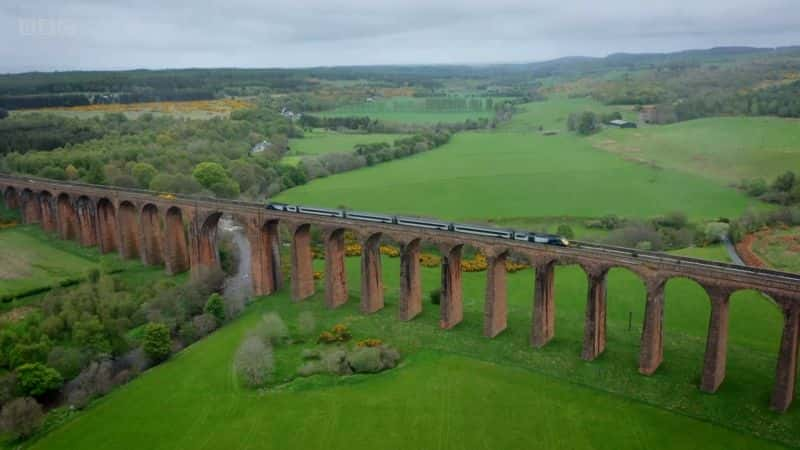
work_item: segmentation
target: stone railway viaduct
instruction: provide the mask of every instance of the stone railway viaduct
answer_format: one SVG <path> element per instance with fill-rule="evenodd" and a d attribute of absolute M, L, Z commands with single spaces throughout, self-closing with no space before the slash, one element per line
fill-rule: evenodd
<path fill-rule="evenodd" d="M 506 328 L 507 303 L 505 259 L 511 252 L 526 257 L 535 269 L 533 308 L 530 342 L 536 348 L 546 345 L 555 334 L 554 266 L 577 263 L 587 273 L 588 286 L 582 359 L 593 360 L 604 351 L 606 342 L 606 276 L 611 268 L 626 268 L 641 277 L 647 292 L 638 371 L 647 376 L 656 372 L 663 358 L 664 289 L 669 278 L 681 277 L 692 279 L 701 285 L 710 297 L 711 311 L 700 389 L 714 393 L 725 378 L 729 300 L 734 291 L 752 289 L 767 295 L 783 311 L 784 323 L 771 402 L 772 409 L 785 412 L 794 400 L 800 340 L 800 276 L 732 267 L 720 264 L 698 264 L 678 257 L 644 258 L 634 252 L 608 251 L 598 247 L 557 247 L 458 234 L 447 232 L 267 210 L 262 204 L 167 195 L 141 191 L 0 175 L 0 184 L 7 207 L 20 208 L 24 223 L 39 223 L 43 229 L 86 246 L 98 246 L 102 252 L 117 252 L 124 258 L 139 258 L 147 265 L 164 265 L 170 275 L 191 269 L 193 276 L 219 264 L 216 242 L 217 223 L 221 216 L 228 213 L 243 225 L 251 247 L 251 275 L 255 295 L 269 295 L 281 287 L 279 225 L 285 226 L 291 236 L 291 297 L 297 301 L 314 295 L 315 285 L 312 268 L 311 227 L 320 229 L 325 245 L 325 305 L 334 309 L 348 300 L 344 258 L 344 232 L 351 229 L 362 243 L 360 311 L 372 313 L 384 307 L 379 244 L 384 237 L 401 245 L 399 320 L 411 320 L 422 311 L 419 253 L 422 241 L 439 247 L 442 255 L 440 326 L 447 330 L 462 321 L 461 252 L 464 245 L 472 245 L 485 253 L 489 262 L 485 295 L 484 334 L 491 339 Z"/>

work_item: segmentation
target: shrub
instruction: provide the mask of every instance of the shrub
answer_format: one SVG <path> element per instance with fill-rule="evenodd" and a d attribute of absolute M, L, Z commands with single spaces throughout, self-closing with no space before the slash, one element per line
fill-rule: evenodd
<path fill-rule="evenodd" d="M 274 371 L 274 358 L 271 346 L 265 344 L 263 339 L 257 336 L 248 336 L 242 343 L 237 350 L 234 363 L 236 371 L 240 378 L 244 381 L 246 385 L 252 388 L 263 386 Z"/>
<path fill-rule="evenodd" d="M 660 227 L 666 227 L 678 229 L 687 226 L 688 222 L 688 216 L 684 212 L 677 211 L 668 214 L 655 220 L 656 225 Z"/>
<path fill-rule="evenodd" d="M 436 289 L 432 290 L 429 295 L 431 303 L 435 305 L 439 305 L 441 300 L 441 289 Z"/>
<path fill-rule="evenodd" d="M 618 228 L 624 224 L 624 220 L 613 214 L 609 214 L 611 215 L 607 215 L 600 219 L 600 223 L 602 227 L 608 230 L 612 230 Z"/>
<path fill-rule="evenodd" d="M 336 336 L 332 333 L 328 331 L 323 331 L 320 335 L 317 340 L 317 343 L 323 343 L 328 344 L 332 343 L 337 342 L 337 340 Z"/>
<path fill-rule="evenodd" d="M 338 341 L 343 342 L 347 341 L 351 338 L 351 334 L 347 326 L 342 324 L 337 324 L 330 330 L 336 337 Z"/>
<path fill-rule="evenodd" d="M 362 340 L 357 342 L 356 345 L 358 347 L 378 347 L 382 345 L 382 340 L 373 338 L 369 338 L 369 339 Z"/>
<path fill-rule="evenodd" d="M 354 243 L 352 244 L 347 244 L 345 247 L 345 256 L 349 257 L 354 256 L 360 256 L 362 253 L 362 248 L 360 244 Z"/>
<path fill-rule="evenodd" d="M 220 324 L 225 321 L 225 311 L 223 297 L 216 293 L 212 293 L 209 297 L 205 305 L 204 310 L 205 313 L 210 314 L 215 317 Z"/>
<path fill-rule="evenodd" d="M 380 248 L 380 253 L 387 256 L 392 257 L 399 257 L 400 253 L 399 249 L 393 246 L 385 245 L 381 245 Z"/>
<path fill-rule="evenodd" d="M 384 369 L 395 368 L 401 357 L 399 351 L 391 347 L 387 346 L 380 346 L 381 361 Z"/>
<path fill-rule="evenodd" d="M 62 385 L 63 380 L 58 371 L 43 364 L 39 363 L 30 363 L 17 367 L 15 370 L 21 390 L 24 394 L 36 397 L 57 389 Z"/>
<path fill-rule="evenodd" d="M 373 347 L 361 347 L 350 352 L 347 356 L 347 362 L 351 368 L 355 373 L 373 373 L 381 371 L 383 367 L 381 362 L 380 349 Z"/>
<path fill-rule="evenodd" d="M 347 361 L 354 373 L 375 373 L 395 367 L 401 356 L 398 351 L 388 346 L 379 346 L 377 347 L 364 347 L 356 348 L 347 355 Z"/>
<path fill-rule="evenodd" d="M 85 406 L 92 397 L 104 395 L 111 391 L 115 385 L 113 379 L 113 367 L 110 360 L 105 359 L 100 361 L 94 361 L 87 366 L 81 373 L 67 384 L 64 390 L 70 403 L 75 402 L 72 406 L 80 407 Z"/>
<path fill-rule="evenodd" d="M 424 267 L 438 267 L 441 263 L 441 257 L 434 255 L 426 253 L 422 253 L 420 256 L 420 264 Z"/>
<path fill-rule="evenodd" d="M 270 312 L 262 316 L 262 320 L 257 330 L 257 334 L 268 343 L 274 346 L 282 345 L 288 340 L 289 336 L 288 328 L 280 316 L 280 315 L 274 312 Z"/>
<path fill-rule="evenodd" d="M 93 396 L 92 394 L 83 389 L 75 389 L 68 394 L 66 400 L 68 405 L 76 409 L 81 410 L 85 408 L 90 402 Z"/>
<path fill-rule="evenodd" d="M 299 314 L 298 319 L 298 326 L 297 326 L 299 335 L 303 337 L 309 337 L 315 334 L 316 328 L 316 321 L 314 315 L 311 311 L 304 311 Z"/>
<path fill-rule="evenodd" d="M 21 397 L 13 400 L 5 405 L 0 413 L 0 429 L 16 438 L 25 438 L 31 435 L 41 424 L 44 416 L 40 405 L 32 397 Z"/>
<path fill-rule="evenodd" d="M 340 375 L 347 375 L 352 374 L 352 370 L 347 360 L 347 353 L 343 350 L 335 350 L 325 354 L 323 361 L 323 365 L 326 371 Z"/>
<path fill-rule="evenodd" d="M 193 317 L 192 322 L 196 336 L 199 339 L 209 334 L 214 331 L 217 327 L 217 321 L 216 317 L 210 314 L 205 313 Z"/>
<path fill-rule="evenodd" d="M 320 335 L 317 340 L 318 343 L 327 343 L 327 344 L 339 342 L 345 342 L 351 338 L 351 334 L 349 330 L 346 325 L 340 324 L 336 324 L 331 330 L 327 331 L 323 331 Z"/>
<path fill-rule="evenodd" d="M 18 384 L 16 376 L 13 372 L 0 375 L 0 406 L 5 404 L 16 396 L 18 392 Z"/>
<path fill-rule="evenodd" d="M 144 351 L 151 360 L 157 363 L 166 359 L 171 354 L 171 349 L 170 332 L 168 327 L 161 323 L 155 323 L 151 322 L 146 325 L 142 347 Z"/>
<path fill-rule="evenodd" d="M 312 361 L 308 361 L 302 365 L 297 369 L 297 374 L 300 376 L 305 377 L 313 375 L 318 373 L 323 372 L 323 369 L 319 362 Z"/>

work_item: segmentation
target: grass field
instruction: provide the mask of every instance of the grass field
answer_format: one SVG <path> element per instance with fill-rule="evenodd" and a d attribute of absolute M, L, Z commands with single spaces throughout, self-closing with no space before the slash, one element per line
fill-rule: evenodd
<path fill-rule="evenodd" d="M 662 167 L 684 171 L 727 183 L 738 182 L 744 179 L 763 177 L 769 181 L 787 170 L 800 168 L 800 121 L 793 119 L 784 119 L 772 117 L 729 117 L 702 119 L 661 126 L 648 126 L 633 130 L 609 129 L 591 138 L 595 146 L 633 160 L 652 162 Z"/>
<path fill-rule="evenodd" d="M 109 113 L 123 113 L 129 118 L 134 119 L 144 114 L 149 113 L 155 115 L 168 115 L 190 119 L 210 119 L 216 117 L 228 117 L 232 111 L 253 107 L 250 102 L 239 99 L 219 99 L 211 100 L 149 102 L 126 104 L 101 104 L 71 107 L 58 107 L 16 111 L 12 114 L 19 115 L 34 112 L 55 114 L 78 118 L 89 118 L 103 115 Z"/>
<path fill-rule="evenodd" d="M 769 229 L 755 233 L 756 238 L 751 248 L 759 257 L 771 267 L 781 270 L 800 273 L 800 227 L 787 227 L 789 228 Z"/>
<path fill-rule="evenodd" d="M 597 113 L 620 112 L 626 120 L 636 121 L 637 114 L 629 106 L 607 106 L 588 98 L 578 98 L 570 99 L 556 95 L 546 101 L 530 103 L 518 106 L 519 112 L 515 113 L 512 120 L 500 125 L 499 129 L 505 131 L 528 132 L 538 132 L 540 126 L 545 130 L 551 130 L 566 133 L 566 122 L 570 113 L 579 113 L 585 111 L 591 111 Z"/>
<path fill-rule="evenodd" d="M 359 134 L 343 133 L 321 130 L 316 130 L 312 132 L 306 132 L 303 138 L 291 139 L 290 144 L 291 150 L 288 154 L 289 156 L 304 155 L 316 155 L 325 153 L 340 152 L 352 152 L 355 145 L 377 143 L 385 142 L 391 144 L 394 140 L 407 136 L 400 134 Z"/>
<path fill-rule="evenodd" d="M 458 134 L 446 145 L 432 152 L 322 179 L 281 193 L 277 200 L 334 207 L 344 204 L 348 207 L 374 211 L 424 215 L 453 219 L 503 220 L 512 218 L 569 216 L 576 217 L 597 217 L 612 213 L 628 217 L 648 217 L 678 210 L 686 212 L 693 219 L 737 216 L 755 202 L 736 191 L 698 176 L 671 170 L 662 170 L 622 160 L 613 155 L 593 149 L 588 141 L 569 135 L 545 137 L 537 134 L 513 132 L 471 132 Z"/>
<path fill-rule="evenodd" d="M 653 377 L 640 376 L 636 368 L 646 291 L 641 281 L 629 271 L 612 269 L 608 282 L 608 346 L 601 358 L 589 363 L 580 360 L 587 285 L 585 275 L 578 267 L 558 267 L 556 278 L 556 338 L 542 350 L 529 347 L 533 277 L 530 270 L 508 274 L 509 328 L 494 340 L 481 337 L 486 273 L 463 273 L 465 321 L 449 332 L 438 329 L 438 308 L 427 301 L 427 292 L 440 285 L 439 269 L 422 269 L 422 282 L 426 297 L 423 315 L 408 323 L 396 320 L 399 279 L 398 258 L 382 258 L 387 308 L 366 317 L 358 312 L 359 258 L 346 259 L 350 303 L 334 311 L 324 310 L 321 290 L 310 300 L 293 304 L 285 291 L 254 303 L 243 317 L 91 406 L 87 411 L 32 444 L 32 448 L 351 448 L 557 448 L 637 449 L 642 448 L 777 448 L 770 440 L 800 447 L 800 406 L 781 416 L 768 410 L 783 317 L 774 305 L 755 292 L 736 292 L 731 301 L 727 378 L 716 395 L 702 394 L 697 387 L 703 359 L 710 307 L 704 289 L 689 280 L 675 279 L 667 284 L 663 365 Z M 528 223 L 589 218 L 613 213 L 629 217 L 648 217 L 681 209 L 694 220 L 736 216 L 756 202 L 725 186 L 725 181 L 686 171 L 632 162 L 593 148 L 593 140 L 563 133 L 567 113 L 578 110 L 614 110 L 584 99 L 556 100 L 528 105 L 499 131 L 460 133 L 446 146 L 413 157 L 322 179 L 282 193 L 277 200 L 455 219 Z M 240 387 L 231 364 L 238 344 L 264 311 L 278 311 L 292 325 L 300 311 L 313 310 L 321 328 L 347 322 L 357 339 L 377 337 L 400 348 L 406 359 L 400 368 L 380 375 L 339 378 L 315 376 L 262 392 Z M 724 250 L 718 247 L 682 249 L 682 254 L 726 261 Z M 277 352 L 279 373 L 289 373 L 300 363 L 297 352 Z M 559 136 L 545 137 L 536 133 L 539 127 L 563 130 Z"/>
<path fill-rule="evenodd" d="M 424 98 L 394 97 L 389 99 L 355 105 L 350 105 L 319 113 L 320 116 L 335 117 L 366 116 L 386 122 L 411 123 L 450 123 L 463 122 L 468 119 L 487 118 L 494 118 L 494 110 L 486 110 L 473 111 L 467 110 L 433 111 L 426 107 Z"/>
<path fill-rule="evenodd" d="M 285 292 L 258 302 L 240 319 L 95 404 L 89 410 L 32 445 L 36 449 L 81 448 L 430 448 L 596 448 L 600 449 L 655 448 L 776 448 L 774 444 L 756 439 L 751 433 L 799 445 L 800 408 L 793 408 L 787 415 L 772 414 L 767 407 L 780 328 L 780 312 L 754 293 L 736 293 L 732 303 L 728 377 L 717 395 L 702 394 L 696 387 L 703 354 L 708 305 L 700 287 L 682 279 L 668 283 L 664 364 L 652 378 L 639 375 L 635 369 L 644 299 L 643 285 L 626 271 L 612 271 L 609 282 L 608 351 L 599 360 L 589 363 L 579 360 L 586 282 L 577 267 L 558 268 L 556 280 L 557 306 L 556 339 L 540 351 L 528 347 L 532 277 L 529 271 L 509 275 L 509 329 L 492 341 L 481 337 L 484 273 L 464 273 L 465 322 L 449 332 L 438 329 L 438 311 L 426 301 L 424 314 L 409 323 L 395 320 L 399 266 L 397 259 L 383 258 L 388 307 L 367 317 L 357 312 L 359 258 L 347 258 L 351 297 L 349 304 L 332 312 L 324 309 L 321 294 L 297 305 L 290 302 Z M 347 322 L 357 339 L 377 337 L 400 348 L 406 358 L 400 368 L 380 375 L 339 378 L 317 376 L 259 393 L 240 386 L 231 368 L 237 345 L 262 312 L 276 310 L 292 325 L 299 311 L 314 310 L 322 328 Z M 423 287 L 428 291 L 438 283 L 438 269 L 423 269 Z M 278 368 L 296 367 L 301 361 L 278 354 Z M 632 330 L 628 330 L 629 313 L 633 313 Z"/>
<path fill-rule="evenodd" d="M 96 248 L 85 248 L 72 241 L 63 241 L 42 231 L 38 226 L 19 226 L 0 230 L 0 298 L 8 299 L 18 297 L 50 287 L 58 286 L 64 283 L 78 281 L 84 277 L 90 268 L 98 267 L 103 258 L 109 259 L 121 270 L 125 271 L 128 278 L 149 277 L 151 272 L 163 272 L 162 268 L 150 268 L 144 267 L 136 261 L 120 261 L 116 255 L 102 256 Z M 0 302 L 0 313 L 27 303 L 24 299 L 14 301 Z"/>

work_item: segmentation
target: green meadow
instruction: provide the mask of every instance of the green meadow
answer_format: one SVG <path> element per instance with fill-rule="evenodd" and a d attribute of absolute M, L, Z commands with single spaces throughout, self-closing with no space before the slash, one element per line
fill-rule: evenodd
<path fill-rule="evenodd" d="M 35 224 L 4 229 L 0 230 L 0 307 L 0 311 L 6 311 L 27 303 L 26 296 L 47 290 L 53 287 L 79 282 L 84 279 L 89 269 L 101 267 L 101 261 L 107 261 L 104 268 L 112 268 L 116 271 L 125 271 L 124 278 L 134 280 L 145 280 L 163 272 L 161 268 L 144 267 L 136 261 L 122 261 L 115 254 L 102 256 L 96 247 L 85 248 L 72 241 L 64 241 L 43 231 Z"/>
<path fill-rule="evenodd" d="M 439 330 L 438 306 L 430 304 L 428 293 L 440 284 L 439 268 L 423 268 L 424 313 L 410 322 L 398 322 L 399 260 L 382 257 L 386 308 L 370 316 L 358 313 L 360 259 L 346 259 L 350 302 L 335 311 L 323 307 L 323 281 L 318 282 L 316 296 L 293 304 L 286 290 L 253 302 L 243 316 L 102 399 L 29 446 L 36 449 L 83 448 L 259 448 L 348 449 L 403 448 L 682 449 L 777 448 L 800 445 L 800 408 L 795 405 L 787 414 L 777 415 L 768 409 L 782 324 L 781 312 L 766 298 L 750 290 L 734 294 L 731 303 L 727 377 L 716 395 L 698 391 L 710 309 L 704 289 L 688 279 L 675 279 L 667 283 L 663 364 L 652 377 L 639 375 L 637 365 L 645 298 L 644 284 L 631 272 L 615 268 L 608 276 L 607 352 L 591 363 L 580 360 L 587 289 L 586 275 L 575 265 L 556 268 L 556 336 L 545 348 L 534 350 L 529 345 L 533 288 L 532 270 L 508 274 L 508 329 L 493 340 L 482 337 L 485 273 L 463 273 L 465 320 L 451 331 Z M 651 129 L 609 130 L 588 139 L 565 133 L 565 120 L 570 111 L 619 111 L 586 99 L 557 99 L 523 105 L 512 121 L 495 130 L 459 133 L 446 146 L 407 158 L 320 179 L 279 194 L 278 201 L 465 220 L 549 224 L 552 218 L 575 221 L 612 214 L 640 219 L 682 210 L 694 221 L 736 216 L 760 204 L 728 186 L 728 179 L 678 164 L 654 163 L 598 149 L 598 142 L 649 133 Z M 277 311 L 294 330 L 299 312 L 313 310 L 320 330 L 338 323 L 348 324 L 356 340 L 376 337 L 400 349 L 404 358 L 400 367 L 378 375 L 338 377 L 320 375 L 283 382 L 264 390 L 247 389 L 238 381 L 232 366 L 236 348 L 265 311 Z M 364 114 L 378 119 L 414 122 L 453 122 L 460 112 L 428 112 L 367 105 Z M 292 141 L 293 151 L 322 152 L 345 143 L 341 135 L 328 133 L 316 139 Z M 299 351 L 277 349 L 276 362 L 280 375 L 292 374 L 301 363 Z M 682 255 L 728 261 L 723 247 L 680 249 Z M 363 115 L 351 107 L 327 113 L 337 115 Z M 560 131 L 556 136 L 541 136 L 539 129 Z M 626 119 L 635 117 L 630 109 L 622 111 Z M 324 262 L 317 259 L 314 270 L 322 270 Z"/>
<path fill-rule="evenodd" d="M 661 126 L 647 126 L 637 129 L 608 129 L 590 139 L 595 146 L 634 161 L 651 162 L 665 168 L 683 171 L 726 183 L 737 183 L 744 179 L 761 177 L 769 181 L 783 172 L 800 167 L 800 120 L 772 117 L 726 117 L 701 119 Z"/>
<path fill-rule="evenodd" d="M 395 97 L 388 99 L 380 99 L 373 102 L 367 102 L 359 104 L 343 106 L 332 110 L 322 112 L 317 115 L 325 117 L 335 117 L 368 116 L 374 119 L 388 122 L 420 124 L 433 123 L 452 123 L 463 122 L 468 119 L 489 118 L 494 117 L 494 110 L 483 109 L 474 111 L 465 109 L 461 110 L 437 111 L 426 107 L 425 100 L 421 98 L 401 97 Z"/>
<path fill-rule="evenodd" d="M 277 200 L 332 207 L 344 205 L 350 208 L 402 214 L 415 214 L 452 219 L 501 220 L 515 218 L 570 216 L 575 217 L 597 217 L 612 214 L 628 217 L 649 217 L 674 211 L 683 211 L 693 219 L 709 219 L 722 216 L 734 217 L 756 202 L 742 194 L 721 184 L 697 175 L 630 162 L 592 147 L 589 141 L 571 135 L 543 136 L 533 133 L 509 132 L 468 132 L 456 134 L 448 144 L 431 152 L 317 180 L 279 194 Z"/>
<path fill-rule="evenodd" d="M 668 283 L 664 364 L 652 378 L 639 375 L 636 369 L 645 288 L 633 274 L 620 270 L 610 273 L 607 353 L 593 363 L 580 360 L 586 277 L 575 267 L 558 268 L 556 278 L 557 306 L 556 338 L 546 347 L 536 351 L 528 346 L 533 275 L 528 270 L 509 275 L 509 329 L 491 341 L 482 336 L 484 273 L 464 273 L 465 321 L 449 332 L 438 329 L 438 308 L 426 301 L 422 315 L 407 323 L 396 320 L 399 259 L 383 257 L 386 308 L 367 317 L 358 312 L 359 258 L 346 259 L 351 301 L 337 310 L 324 309 L 320 281 L 317 295 L 298 304 L 290 301 L 285 291 L 253 303 L 244 316 L 94 404 L 89 409 L 32 444 L 35 449 L 84 448 L 349 448 L 528 448 L 667 449 L 780 448 L 769 440 L 799 445 L 800 409 L 794 408 L 785 416 L 767 410 L 782 317 L 776 308 L 755 293 L 737 293 L 732 300 L 728 377 L 717 395 L 702 394 L 698 389 L 709 307 L 701 287 L 681 278 Z M 262 313 L 277 310 L 293 329 L 298 313 L 307 310 L 315 312 L 320 330 L 341 322 L 350 326 L 355 339 L 377 337 L 399 348 L 405 357 L 400 367 L 378 375 L 342 377 L 318 375 L 257 392 L 241 386 L 231 367 L 235 350 Z M 276 362 L 280 373 L 289 373 L 302 362 L 296 352 L 277 349 Z M 438 285 L 439 269 L 422 269 L 423 287 L 426 292 Z"/>

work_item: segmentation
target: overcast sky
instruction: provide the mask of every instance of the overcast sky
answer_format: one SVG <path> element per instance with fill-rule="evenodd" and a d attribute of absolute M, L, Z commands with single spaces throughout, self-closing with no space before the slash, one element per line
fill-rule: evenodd
<path fill-rule="evenodd" d="M 191 0 L 0 0 L 0 73 L 39 70 L 155 68 L 180 67 L 284 67 L 381 64 L 526 62 L 576 55 L 601 56 L 616 52 L 650 52 L 737 45 L 766 46 L 800 45 L 800 0 L 653 0 L 648 2 L 625 0 L 291 0 Z"/>

